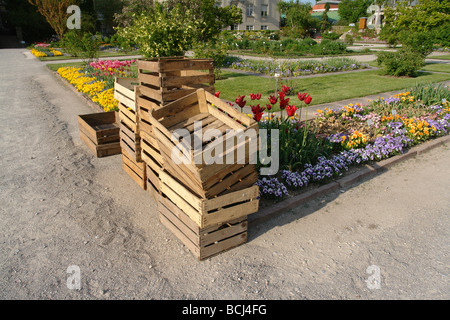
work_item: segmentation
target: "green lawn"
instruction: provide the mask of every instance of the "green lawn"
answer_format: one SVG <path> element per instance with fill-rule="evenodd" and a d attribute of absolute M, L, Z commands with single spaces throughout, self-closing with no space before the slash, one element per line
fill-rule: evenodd
<path fill-rule="evenodd" d="M 306 78 L 302 79 L 294 80 L 296 86 L 294 91 L 307 92 L 313 97 L 312 105 L 326 103 L 342 100 L 366 96 L 394 90 L 399 90 L 413 86 L 419 83 L 436 82 L 450 80 L 450 74 L 423 73 L 419 76 L 415 78 L 398 78 L 382 75 L 380 70 L 368 71 Z M 262 93 L 261 105 L 265 106 L 269 95 L 274 94 L 275 88 L 275 79 L 271 79 L 255 76 L 249 76 L 244 74 L 230 73 L 224 73 L 224 76 L 229 78 L 216 81 L 216 90 L 221 92 L 220 97 L 233 102 L 238 95 L 246 95 L 248 103 L 250 100 L 249 93 Z M 298 101 L 296 96 L 291 96 L 291 100 L 298 105 Z M 280 90 L 280 83 L 278 83 L 278 90 Z"/>
<path fill-rule="evenodd" d="M 427 59 L 435 59 L 446 60 L 450 60 L 450 54 L 446 55 L 442 55 L 432 56 L 428 56 Z"/>
<path fill-rule="evenodd" d="M 439 72 L 443 72 L 450 73 L 450 64 L 440 63 L 427 63 L 426 66 L 422 67 L 421 70 Z"/>

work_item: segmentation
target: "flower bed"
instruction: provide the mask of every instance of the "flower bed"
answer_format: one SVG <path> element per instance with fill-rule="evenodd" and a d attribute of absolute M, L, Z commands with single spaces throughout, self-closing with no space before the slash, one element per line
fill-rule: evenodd
<path fill-rule="evenodd" d="M 58 74 L 60 75 L 75 87 L 79 91 L 89 96 L 92 100 L 94 102 L 98 104 L 106 111 L 118 111 L 118 101 L 114 99 L 114 85 L 115 77 L 128 77 L 133 78 L 137 77 L 136 73 L 133 69 L 134 60 L 121 61 L 115 60 L 109 60 L 105 61 L 99 61 L 90 63 L 87 67 L 82 68 L 70 67 L 62 67 L 57 70 Z"/>
<path fill-rule="evenodd" d="M 62 56 L 64 54 L 63 53 L 53 48 L 52 49 L 50 44 L 40 43 L 36 43 L 31 50 L 30 50 L 32 54 L 39 58 L 42 57 Z"/>
<path fill-rule="evenodd" d="M 382 160 L 405 152 L 408 148 L 434 138 L 448 134 L 450 129 L 450 86 L 436 85 L 423 85 L 387 99 L 370 100 L 367 105 L 351 104 L 335 110 L 326 109 L 317 111 L 316 118 L 306 122 L 299 120 L 302 108 L 298 108 L 285 98 L 285 94 L 290 88 L 285 87 L 275 96 L 271 96 L 266 107 L 262 107 L 257 94 L 250 95 L 253 118 L 258 121 L 261 129 L 279 129 L 279 147 L 280 171 L 275 176 L 260 176 L 257 183 L 260 188 L 260 197 L 272 202 L 305 190 L 312 185 L 328 182 L 337 177 L 341 176 L 352 168 L 362 164 Z M 308 95 L 299 93 L 298 98 L 308 105 L 312 101 L 310 96 L 307 100 Z M 245 96 L 239 96 L 235 102 L 241 108 L 246 105 Z M 280 103 L 281 115 L 269 112 L 276 103 Z"/>
<path fill-rule="evenodd" d="M 231 63 L 230 67 L 234 69 L 255 72 L 274 76 L 275 74 L 279 74 L 283 77 L 293 77 L 314 74 L 356 70 L 360 69 L 369 68 L 368 64 L 357 62 L 356 60 L 348 58 L 331 58 L 324 61 L 312 61 L 284 62 L 274 62 L 250 60 L 238 60 Z"/>

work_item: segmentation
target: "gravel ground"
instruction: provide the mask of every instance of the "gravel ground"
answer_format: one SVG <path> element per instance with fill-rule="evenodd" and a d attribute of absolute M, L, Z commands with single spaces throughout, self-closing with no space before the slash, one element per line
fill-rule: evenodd
<path fill-rule="evenodd" d="M 0 137 L 0 299 L 9 299 L 308 299 L 449 299 L 449 267 L 450 149 L 444 146 L 395 166 L 386 172 L 347 190 L 341 190 L 285 213 L 279 217 L 259 225 L 250 225 L 248 243 L 202 262 L 197 261 L 177 239 L 159 223 L 155 204 L 151 197 L 134 183 L 121 168 L 121 156 L 96 159 L 79 139 L 76 115 L 93 112 L 79 97 L 48 72 L 42 63 L 20 49 L 0 49 L 0 99 L 2 131 Z M 78 266 L 80 273 L 80 289 L 67 285 L 69 266 Z"/>

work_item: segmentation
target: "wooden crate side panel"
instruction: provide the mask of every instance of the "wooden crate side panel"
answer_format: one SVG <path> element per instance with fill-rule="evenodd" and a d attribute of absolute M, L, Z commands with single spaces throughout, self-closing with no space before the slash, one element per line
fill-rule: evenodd
<path fill-rule="evenodd" d="M 138 112 L 134 110 L 129 110 L 128 107 L 120 103 L 119 102 L 118 108 L 119 106 L 119 112 L 122 113 L 132 121 L 132 122 L 137 123 L 138 121 Z"/>
<path fill-rule="evenodd" d="M 259 205 L 259 200 L 251 200 L 253 201 L 247 202 L 224 209 L 219 210 L 202 216 L 201 225 L 203 227 L 211 226 L 223 223 L 223 221 L 231 220 L 235 219 L 252 214 L 258 211 Z"/>
<path fill-rule="evenodd" d="M 138 174 L 129 167 L 127 165 L 124 161 L 123 163 L 123 170 L 138 184 L 141 188 L 145 190 L 146 188 L 146 180 L 141 178 Z"/>
<path fill-rule="evenodd" d="M 200 75 L 182 76 L 172 76 L 162 77 L 162 87 L 168 87 L 172 86 L 176 87 L 180 87 L 184 85 L 206 84 L 213 84 L 214 82 L 214 74 L 204 73 Z"/>
<path fill-rule="evenodd" d="M 141 179 L 144 179 L 146 174 L 146 167 L 145 163 L 135 161 L 131 155 L 129 154 L 127 150 L 122 149 L 122 161 L 128 165 Z"/>
<path fill-rule="evenodd" d="M 140 138 L 140 134 L 133 130 L 123 122 L 121 120 L 120 127 L 120 134 L 121 136 L 125 135 L 134 143 L 139 143 Z"/>
<path fill-rule="evenodd" d="M 141 150 L 137 150 L 132 146 L 131 146 L 123 139 L 121 139 L 120 143 L 120 147 L 127 152 L 132 159 L 137 162 L 141 162 L 142 161 Z"/>
<path fill-rule="evenodd" d="M 214 70 L 214 61 L 211 59 L 184 59 L 182 60 L 168 60 L 161 63 L 161 72 L 175 71 L 180 70 Z"/>
<path fill-rule="evenodd" d="M 87 138 L 88 136 L 96 145 L 97 141 L 97 132 L 80 116 L 78 116 L 78 122 L 80 131 L 83 131 Z"/>
<path fill-rule="evenodd" d="M 183 212 L 167 199 L 160 196 L 158 205 L 159 211 L 160 222 L 179 239 L 193 254 L 196 258 L 202 260 L 240 245 L 247 241 L 247 222 L 245 218 L 238 221 L 234 221 L 224 226 L 218 226 L 211 228 L 207 231 L 206 229 L 201 229 L 190 220 Z"/>
<path fill-rule="evenodd" d="M 228 206 L 228 205 L 233 204 L 237 202 L 241 202 L 256 199 L 259 195 L 259 186 L 254 186 L 249 188 L 231 193 L 229 194 L 204 201 L 204 207 L 206 211 L 210 211 L 216 209 Z"/>
<path fill-rule="evenodd" d="M 223 240 L 219 242 L 203 248 L 202 249 L 200 253 L 200 260 L 205 260 L 203 259 L 209 258 L 213 256 L 231 249 L 243 244 L 247 242 L 248 235 L 246 231 L 233 237 Z"/>
<path fill-rule="evenodd" d="M 162 82 L 160 76 L 160 74 L 156 72 L 150 73 L 144 73 L 140 72 L 138 76 L 140 83 L 149 85 L 155 87 L 155 91 L 156 90 L 162 86 Z"/>

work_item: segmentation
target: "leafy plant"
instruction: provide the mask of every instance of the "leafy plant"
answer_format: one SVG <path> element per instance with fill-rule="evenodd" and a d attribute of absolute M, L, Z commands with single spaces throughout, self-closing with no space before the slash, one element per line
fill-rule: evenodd
<path fill-rule="evenodd" d="M 419 53 L 415 52 L 408 48 L 403 48 L 396 52 L 379 52 L 377 58 L 377 62 L 379 65 L 384 64 L 384 68 L 385 74 L 393 76 L 408 76 L 413 77 L 417 75 L 417 70 L 425 65 L 425 60 L 423 56 Z"/>

